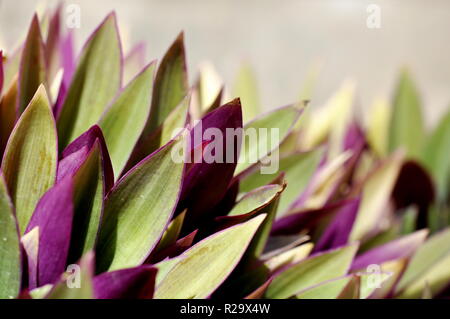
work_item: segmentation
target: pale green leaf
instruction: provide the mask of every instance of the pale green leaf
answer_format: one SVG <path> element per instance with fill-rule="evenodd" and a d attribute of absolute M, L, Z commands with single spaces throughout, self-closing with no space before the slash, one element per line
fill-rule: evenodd
<path fill-rule="evenodd" d="M 2 164 L 2 170 L 14 205 L 16 209 L 16 214 L 21 235 L 25 231 L 26 227 L 38 201 L 45 192 L 54 184 L 57 166 L 57 139 L 53 115 L 49 105 L 49 101 L 43 86 L 40 86 L 36 94 L 26 109 L 22 114 L 13 131 L 8 142 Z"/>
<path fill-rule="evenodd" d="M 184 45 L 184 37 L 182 32 L 169 49 L 165 55 L 159 66 L 155 80 L 150 115 L 144 131 L 144 136 L 151 134 L 163 123 L 166 118 L 181 102 L 188 92 L 188 86 Z"/>
<path fill-rule="evenodd" d="M 2 175 L 0 171 L 0 299 L 4 299 L 17 297 L 21 287 L 21 260 L 19 235 L 16 221 L 14 215 L 13 207 Z"/>
<path fill-rule="evenodd" d="M 302 153 L 293 154 L 280 159 L 277 172 L 273 174 L 262 174 L 259 170 L 245 178 L 241 181 L 240 188 L 241 191 L 249 191 L 260 186 L 271 182 L 279 172 L 285 172 L 285 179 L 288 185 L 280 199 L 278 210 L 281 213 L 285 212 L 293 202 L 306 188 L 318 166 L 324 150 L 318 149 L 313 151 Z"/>
<path fill-rule="evenodd" d="M 274 152 L 273 160 L 277 160 L 275 151 L 277 150 L 281 142 L 285 139 L 292 128 L 298 120 L 303 108 L 294 105 L 278 109 L 262 116 L 252 121 L 245 125 L 242 139 L 242 143 L 239 161 L 234 175 L 238 175 L 259 161 L 263 159 L 272 152 Z"/>
<path fill-rule="evenodd" d="M 178 299 L 197 298 L 199 299 L 208 297 L 227 277 L 237 264 L 245 251 L 247 246 L 258 228 L 266 216 L 260 215 L 247 222 L 239 225 L 228 228 L 203 240 L 182 254 L 183 259 L 175 265 L 158 287 L 155 293 L 155 298 L 162 299 L 171 298 Z"/>
<path fill-rule="evenodd" d="M 266 293 L 266 298 L 279 299 L 288 298 L 298 293 L 302 290 L 325 281 L 342 276 L 346 274 L 352 262 L 357 250 L 357 245 L 353 245 L 320 254 L 300 262 L 286 269 L 275 277 L 269 287 Z"/>
<path fill-rule="evenodd" d="M 234 84 L 233 95 L 240 98 L 242 107 L 243 115 L 243 119 L 244 123 L 245 123 L 255 118 L 260 112 L 260 107 L 259 95 L 256 78 L 254 71 L 249 64 L 243 64 L 239 70 Z"/>
<path fill-rule="evenodd" d="M 279 193 L 284 189 L 281 185 L 274 184 L 276 185 L 269 185 L 260 187 L 248 193 L 240 199 L 228 214 L 228 216 L 235 216 L 249 213 L 254 211 L 266 205 L 272 201 L 276 196 Z"/>
<path fill-rule="evenodd" d="M 431 173 L 436 183 L 439 200 L 444 200 L 448 193 L 449 182 L 450 178 L 450 158 L 449 154 L 450 146 L 450 110 L 443 117 L 427 141 L 422 157 L 425 166 Z"/>
<path fill-rule="evenodd" d="M 417 285 L 425 285 L 424 278 L 428 277 L 434 267 L 442 268 L 443 266 L 441 262 L 447 263 L 447 270 L 450 270 L 449 258 L 450 254 L 450 230 L 449 228 L 429 238 L 424 244 L 419 247 L 408 264 L 404 274 L 401 279 L 396 288 L 396 292 L 400 292 L 416 281 L 415 288 L 410 289 L 406 294 L 411 294 L 416 293 Z"/>
<path fill-rule="evenodd" d="M 35 15 L 30 26 L 23 50 L 21 56 L 18 84 L 19 89 L 18 106 L 19 114 L 23 112 L 33 97 L 36 91 L 41 84 L 46 84 L 46 67 L 44 47 L 37 16 Z"/>
<path fill-rule="evenodd" d="M 114 14 L 110 14 L 90 39 L 84 48 L 79 61 L 64 103 L 58 117 L 58 128 L 60 149 L 62 149 L 99 120 L 107 105 L 115 96 L 120 86 L 121 78 L 121 49 L 118 32 L 116 26 L 116 19 Z"/>
<path fill-rule="evenodd" d="M 97 249 L 99 271 L 109 271 L 137 266 L 143 262 L 158 242 L 173 212 L 178 200 L 183 171 L 183 163 L 174 161 L 171 155 L 172 150 L 184 145 L 184 138 L 180 138 L 146 159 L 126 174 L 115 186 L 111 191 L 106 200 L 104 218 L 101 227 Z"/>
<path fill-rule="evenodd" d="M 104 135 L 112 163 L 115 176 L 120 176 L 143 129 L 150 110 L 150 106 L 153 86 L 154 64 L 150 64 L 145 70 L 132 80 L 132 81 L 106 111 L 98 123 Z"/>
<path fill-rule="evenodd" d="M 397 87 L 393 103 L 392 115 L 390 121 L 389 144 L 389 150 L 392 152 L 399 148 L 405 148 L 408 157 L 416 157 L 420 155 L 420 153 L 424 136 L 424 126 L 419 95 L 415 86 L 410 76 L 406 70 L 401 73 Z"/>
<path fill-rule="evenodd" d="M 335 279 L 321 283 L 300 293 L 296 295 L 296 299 L 336 299 L 339 295 L 352 279 L 352 276 L 346 276 L 341 278 Z"/>

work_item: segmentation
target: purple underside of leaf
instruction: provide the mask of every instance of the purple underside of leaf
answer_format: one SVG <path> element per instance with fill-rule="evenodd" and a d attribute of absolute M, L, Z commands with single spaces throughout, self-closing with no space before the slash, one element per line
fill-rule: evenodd
<path fill-rule="evenodd" d="M 140 266 L 140 267 L 124 269 L 105 273 L 98 276 L 94 277 L 93 281 L 95 297 L 99 299 L 151 299 L 153 296 L 157 269 L 151 266 Z"/>
<path fill-rule="evenodd" d="M 324 218 L 336 213 L 349 202 L 344 200 L 323 207 L 319 209 L 304 210 L 281 218 L 275 221 L 271 231 L 271 236 L 280 236 L 295 235 L 299 234 L 302 230 L 313 227 L 320 221 Z"/>
<path fill-rule="evenodd" d="M 64 271 L 69 249 L 73 216 L 73 187 L 71 178 L 67 178 L 62 181 L 50 189 L 40 200 L 32 216 L 29 224 L 25 233 L 27 233 L 36 227 L 39 227 L 39 242 L 37 267 L 38 271 L 38 286 L 56 282 Z"/>
<path fill-rule="evenodd" d="M 273 279 L 271 276 L 269 279 L 256 289 L 251 293 L 247 295 L 244 299 L 263 299 L 263 297 L 266 291 Z"/>
<path fill-rule="evenodd" d="M 105 176 L 105 187 L 107 192 L 111 189 L 114 184 L 114 175 L 112 165 L 103 134 L 99 126 L 95 125 L 84 133 L 65 148 L 61 155 L 61 158 L 58 169 L 58 181 L 69 174 L 73 174 L 83 163 L 97 140 L 99 144 L 101 151 L 103 169 Z"/>
<path fill-rule="evenodd" d="M 172 258 L 177 256 L 181 254 L 186 250 L 191 247 L 197 234 L 198 230 L 194 230 L 193 232 L 184 237 L 179 239 L 172 245 L 159 252 L 154 256 L 150 256 L 147 260 L 154 264 L 167 258 Z"/>
<path fill-rule="evenodd" d="M 428 232 L 427 230 L 421 230 L 406 236 L 404 236 L 388 243 L 377 247 L 364 253 L 356 258 L 351 266 L 351 270 L 358 270 L 363 269 L 372 264 L 381 264 L 388 261 L 404 258 L 409 258 L 426 239 Z"/>
<path fill-rule="evenodd" d="M 432 180 L 428 172 L 418 163 L 412 160 L 404 162 L 396 182 L 392 195 L 396 208 L 399 209 L 405 208 L 411 205 L 416 205 L 419 210 L 417 225 L 416 225 L 418 229 L 423 228 L 427 226 L 427 213 L 429 205 L 434 201 L 435 195 L 435 188 Z"/>
<path fill-rule="evenodd" d="M 357 199 L 346 201 L 343 206 L 339 208 L 335 216 L 332 221 L 326 229 L 322 235 L 319 241 L 314 248 L 313 252 L 316 252 L 331 249 L 345 245 L 348 241 L 351 232 L 356 218 L 359 206 L 360 201 L 361 200 Z"/>
<path fill-rule="evenodd" d="M 227 145 L 227 141 L 223 141 L 222 155 L 226 156 L 227 152 L 234 152 L 234 161 L 227 163 L 224 159 L 224 163 L 208 163 L 204 160 L 199 163 L 195 163 L 189 164 L 183 183 L 180 203 L 177 210 L 181 211 L 188 207 L 188 223 L 194 221 L 201 215 L 207 212 L 215 206 L 225 195 L 232 179 L 237 162 L 240 141 L 235 141 L 233 150 L 231 145 Z M 225 138 L 227 128 L 237 129 L 242 127 L 242 114 L 240 100 L 235 100 L 223 106 L 205 116 L 202 120 L 191 132 L 191 139 L 190 148 L 188 148 L 188 155 L 193 150 L 200 146 L 200 143 L 204 143 L 204 140 L 197 140 L 195 136 L 195 132 L 201 132 L 201 137 L 207 128 L 215 128 L 220 130 Z M 201 122 L 201 130 L 198 128 Z M 213 142 L 208 144 L 210 146 Z"/>

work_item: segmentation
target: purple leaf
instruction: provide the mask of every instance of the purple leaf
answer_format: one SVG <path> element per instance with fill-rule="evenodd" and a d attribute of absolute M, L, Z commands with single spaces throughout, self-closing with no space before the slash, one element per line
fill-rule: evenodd
<path fill-rule="evenodd" d="M 419 209 L 416 227 L 419 229 L 427 226 L 427 214 L 429 205 L 434 201 L 435 195 L 435 188 L 432 180 L 428 172 L 417 162 L 410 160 L 403 163 L 392 194 L 396 208 L 397 209 L 405 208 L 411 205 L 417 205 L 418 209 Z"/>
<path fill-rule="evenodd" d="M 37 266 L 38 274 L 37 286 L 41 286 L 47 284 L 56 282 L 64 271 L 69 249 L 72 225 L 73 213 L 73 187 L 71 178 L 66 178 L 47 191 L 38 203 L 36 208 L 31 218 L 25 234 L 39 226 L 39 235 L 38 258 Z"/>
<path fill-rule="evenodd" d="M 102 132 L 99 126 L 95 125 L 84 133 L 65 148 L 61 155 L 61 159 L 59 163 L 58 169 L 57 182 L 69 175 L 73 175 L 84 162 L 95 143 L 97 140 L 99 142 L 101 151 L 105 182 L 106 193 L 110 190 L 114 184 L 114 175 L 112 165 Z"/>
<path fill-rule="evenodd" d="M 204 214 L 213 208 L 225 195 L 232 179 L 234 171 L 236 167 L 240 142 L 235 140 L 232 146 L 230 141 L 222 141 L 222 150 L 219 145 L 215 150 L 221 151 L 223 163 L 214 162 L 210 163 L 206 162 L 203 155 L 202 160 L 187 166 L 185 177 L 183 183 L 181 199 L 178 208 L 179 213 L 188 207 L 188 213 L 187 217 L 188 223 L 194 223 L 200 215 Z M 187 152 L 195 150 L 204 145 L 203 133 L 209 128 L 214 128 L 220 130 L 225 139 L 227 128 L 236 129 L 242 128 L 242 113 L 239 98 L 207 114 L 191 131 L 191 142 Z M 232 161 L 226 159 L 226 155 L 231 153 L 233 151 L 234 157 Z M 215 139 L 209 142 L 207 147 L 214 143 Z M 201 134 L 200 138 L 196 136 Z M 206 148 L 202 150 L 205 152 Z"/>
<path fill-rule="evenodd" d="M 271 231 L 271 236 L 280 236 L 295 235 L 299 234 L 302 230 L 306 229 L 311 228 L 324 218 L 336 213 L 343 207 L 347 204 L 347 201 L 340 201 L 335 203 L 331 204 L 319 209 L 304 210 L 297 213 L 290 214 L 275 221 L 274 225 Z"/>
<path fill-rule="evenodd" d="M 402 237 L 370 250 L 357 257 L 354 261 L 351 267 L 351 270 L 360 270 L 372 264 L 381 264 L 385 262 L 402 258 L 409 258 L 426 239 L 428 232 L 427 230 L 422 230 Z"/>
<path fill-rule="evenodd" d="M 317 252 L 331 249 L 339 247 L 347 244 L 359 207 L 360 199 L 355 199 L 353 200 L 349 200 L 341 207 L 340 207 L 331 223 L 328 226 L 325 231 L 321 236 L 319 241 L 314 248 L 313 252 Z"/>
<path fill-rule="evenodd" d="M 151 299 L 153 296 L 157 269 L 151 266 L 138 266 L 140 267 L 130 268 L 109 272 L 107 272 L 95 277 L 93 281 L 95 298 L 100 299 Z"/>

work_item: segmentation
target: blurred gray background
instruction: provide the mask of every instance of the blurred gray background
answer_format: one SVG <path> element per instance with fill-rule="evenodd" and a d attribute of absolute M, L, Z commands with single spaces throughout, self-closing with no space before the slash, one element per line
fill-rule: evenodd
<path fill-rule="evenodd" d="M 180 31 L 184 29 L 187 50 L 190 78 L 195 79 L 198 64 L 206 60 L 211 60 L 227 85 L 231 86 L 241 61 L 249 61 L 257 73 L 263 108 L 268 109 L 293 102 L 298 98 L 306 74 L 317 61 L 321 62 L 322 68 L 313 97 L 313 107 L 320 106 L 348 77 L 357 80 L 357 107 L 366 110 L 377 96 L 390 99 L 399 68 L 407 66 L 415 78 L 425 104 L 428 123 L 435 122 L 450 103 L 450 0 L 421 1 L 417 0 L 287 0 L 283 1 L 257 0 L 229 0 L 225 1 L 203 0 L 121 0 L 74 0 L 64 4 L 78 4 L 81 9 L 81 27 L 76 35 L 79 48 L 87 36 L 110 10 L 116 10 L 124 40 L 125 51 L 139 41 L 147 42 L 148 59 L 160 58 Z M 0 46 L 12 48 L 23 38 L 35 8 L 46 5 L 55 6 L 58 1 L 12 0 L 0 0 Z M 371 29 L 366 26 L 368 4 L 377 4 L 381 10 L 381 29 Z"/>

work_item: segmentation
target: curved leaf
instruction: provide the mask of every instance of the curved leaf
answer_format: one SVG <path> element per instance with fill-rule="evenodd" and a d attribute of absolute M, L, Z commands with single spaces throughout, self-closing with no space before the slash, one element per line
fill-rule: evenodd
<path fill-rule="evenodd" d="M 175 209 L 179 195 L 184 164 L 173 161 L 171 155 L 172 149 L 184 144 L 184 138 L 169 144 L 148 157 L 136 166 L 117 182 L 106 199 L 104 219 L 102 223 L 97 247 L 98 257 L 98 271 L 109 271 L 138 266 L 146 259 L 159 240 Z"/>
<path fill-rule="evenodd" d="M 14 298 L 14 297 L 18 296 L 21 286 L 21 279 L 22 271 L 19 235 L 16 221 L 14 215 L 13 206 L 7 191 L 6 185 L 1 172 L 0 173 L 0 299 Z"/>
<path fill-rule="evenodd" d="M 119 37 L 116 26 L 116 20 L 114 12 L 108 16 L 87 42 L 80 57 L 77 68 L 63 105 L 57 119 L 57 124 L 59 136 L 59 144 L 62 149 L 99 120 L 108 103 L 112 100 L 118 91 L 121 83 L 121 47 Z"/>
<path fill-rule="evenodd" d="M 181 255 L 182 259 L 170 270 L 166 276 L 158 286 L 154 297 L 160 299 L 172 298 L 176 299 L 197 298 L 205 298 L 211 294 L 228 276 L 235 267 L 241 258 L 254 234 L 266 216 L 260 215 L 247 222 L 224 230 L 206 238 Z"/>
<path fill-rule="evenodd" d="M 23 113 L 12 132 L 6 148 L 2 164 L 2 168 L 9 191 L 10 190 L 13 203 L 16 209 L 16 214 L 20 231 L 23 233 L 34 210 L 38 201 L 45 192 L 54 184 L 56 174 L 57 162 L 57 140 L 54 119 L 44 87 L 41 85 L 29 105 Z"/>
<path fill-rule="evenodd" d="M 348 271 L 357 250 L 357 245 L 352 245 L 316 255 L 300 262 L 279 273 L 273 280 L 266 293 L 267 298 L 281 299 L 290 297 L 298 293 L 302 290 L 325 281 L 345 275 Z"/>
<path fill-rule="evenodd" d="M 30 102 L 39 86 L 46 83 L 46 66 L 44 46 L 42 38 L 37 15 L 34 15 L 21 56 L 18 83 L 18 102 L 17 106 L 19 114 L 23 112 Z"/>
<path fill-rule="evenodd" d="M 138 75 L 131 82 L 105 112 L 99 122 L 99 125 L 102 129 L 111 159 L 115 176 L 120 176 L 143 129 L 149 113 L 152 93 L 153 77 L 155 64 L 151 63 Z"/>

